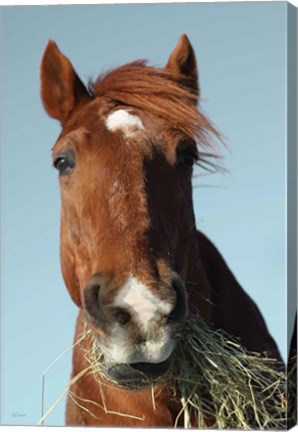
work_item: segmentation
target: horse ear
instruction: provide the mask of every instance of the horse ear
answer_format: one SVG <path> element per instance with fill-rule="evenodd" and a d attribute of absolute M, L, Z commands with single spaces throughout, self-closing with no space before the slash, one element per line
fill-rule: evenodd
<path fill-rule="evenodd" d="M 165 69 L 169 72 L 175 75 L 180 75 L 185 78 L 181 82 L 193 92 L 198 95 L 199 93 L 198 76 L 198 72 L 196 59 L 194 51 L 192 46 L 187 36 L 184 34 L 180 36 L 178 43 L 170 56 L 167 64 Z"/>
<path fill-rule="evenodd" d="M 48 43 L 43 56 L 41 64 L 41 97 L 45 109 L 50 116 L 59 120 L 63 124 L 66 120 L 72 111 L 82 98 L 89 97 L 89 95 L 83 83 L 81 82 L 68 58 L 62 54 L 55 42 L 50 40 Z"/>

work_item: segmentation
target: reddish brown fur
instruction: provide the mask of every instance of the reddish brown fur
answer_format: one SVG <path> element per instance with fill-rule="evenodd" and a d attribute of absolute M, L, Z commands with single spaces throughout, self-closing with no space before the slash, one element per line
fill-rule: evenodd
<path fill-rule="evenodd" d="M 191 175 L 176 169 L 177 151 L 182 141 L 198 140 L 201 145 L 208 145 L 210 136 L 220 138 L 213 126 L 196 107 L 199 94 L 197 80 L 198 74 L 193 50 L 186 36 L 182 36 L 164 69 L 157 69 L 146 66 L 144 62 L 137 62 L 118 68 L 95 82 L 91 94 L 87 92 L 70 63 L 53 42 L 49 43 L 42 62 L 41 73 L 43 103 L 49 115 L 60 120 L 63 127 L 61 134 L 53 150 L 54 160 L 64 148 L 72 149 L 77 158 L 74 174 L 60 178 L 62 198 L 61 239 L 61 258 L 64 280 L 73 300 L 80 309 L 77 324 L 75 340 L 81 335 L 84 324 L 83 290 L 91 276 L 98 273 L 110 275 L 105 300 L 110 305 L 130 274 L 134 275 L 162 300 L 171 298 L 170 281 L 174 271 L 182 277 L 187 288 L 190 311 L 201 313 L 207 322 L 226 329 L 243 338 L 243 343 L 249 348 L 261 351 L 267 349 L 278 357 L 278 352 L 257 309 L 232 276 L 216 249 L 202 238 L 199 243 L 195 225 L 191 195 Z M 78 397 L 77 402 L 94 413 L 95 417 L 78 406 L 70 396 L 67 407 L 67 424 L 75 425 L 144 426 L 172 426 L 181 407 L 170 399 L 169 390 L 160 385 L 155 388 L 155 408 L 150 388 L 135 392 L 119 389 L 102 379 L 107 408 L 115 413 L 108 413 L 85 400 L 90 400 L 102 405 L 102 396 L 97 383 L 91 375 L 85 375 L 70 390 Z M 127 138 L 120 132 L 111 133 L 105 126 L 106 116 L 114 110 L 124 108 L 139 116 L 144 124 L 144 131 L 136 130 Z M 83 354 L 90 341 L 86 340 L 74 349 L 73 377 L 88 365 Z M 103 340 L 107 337 L 104 331 L 90 324 L 93 331 Z M 114 411 L 144 418 L 139 420 L 118 415 Z M 245 326 L 250 319 L 256 331 L 247 332 Z M 221 306 L 225 300 L 227 305 L 223 311 Z M 238 316 L 238 300 L 242 306 Z M 214 279 L 215 273 L 221 276 Z"/>
<path fill-rule="evenodd" d="M 100 262 L 100 272 L 116 274 L 118 284 L 125 280 L 128 270 L 132 270 L 133 266 L 140 266 L 144 241 L 144 233 L 148 228 L 147 211 L 142 184 L 139 179 L 143 177 L 142 170 L 142 160 L 144 151 L 140 152 L 133 141 L 128 149 L 124 144 L 121 136 L 117 136 L 110 140 L 110 133 L 103 130 L 100 135 L 102 149 L 99 153 L 97 150 L 98 142 L 84 144 L 84 138 L 80 140 L 78 147 L 88 147 L 88 152 L 83 150 L 80 156 L 80 162 L 77 166 L 77 177 L 70 181 L 63 179 L 64 184 L 62 190 L 62 233 L 65 237 L 62 242 L 62 247 L 73 249 L 73 243 L 76 264 L 75 269 L 78 279 L 77 285 L 72 283 L 68 285 L 72 291 L 78 285 L 83 288 L 91 275 L 99 271 L 96 265 Z M 107 167 L 110 160 L 117 160 L 117 164 L 107 171 Z M 138 256 L 135 263 L 132 254 L 134 247 L 138 248 Z M 78 217 L 84 217 L 84 223 L 81 228 Z M 69 267 L 62 253 L 62 265 Z M 85 164 L 94 169 L 84 172 Z M 97 179 L 97 188 L 89 187 L 94 183 Z M 131 162 L 128 170 L 126 166 L 128 158 Z M 131 194 L 127 194 L 128 184 L 131 189 Z M 61 146 L 57 146 L 53 152 L 59 151 Z M 108 198 L 109 208 L 104 204 Z M 79 195 L 74 195 L 74 191 L 80 191 Z M 100 247 L 95 247 L 94 239 Z M 130 221 L 139 221 L 132 225 Z M 69 271 L 64 272 L 67 278 Z M 59 144 L 64 140 L 61 136 Z"/>
<path fill-rule="evenodd" d="M 127 106 L 142 110 L 148 114 L 152 114 L 156 118 L 165 122 L 167 127 L 172 133 L 175 131 L 183 132 L 190 137 L 197 137 L 200 141 L 200 145 L 210 145 L 210 133 L 219 138 L 218 133 L 207 118 L 197 109 L 197 104 L 198 98 L 196 89 L 190 89 L 193 82 L 189 77 L 185 88 L 185 83 L 186 79 L 184 75 L 178 73 L 177 67 L 172 71 L 172 61 L 166 69 L 158 69 L 146 66 L 146 62 L 137 61 L 114 70 L 97 80 L 92 88 L 95 96 L 104 96 L 118 102 L 117 105 Z"/>

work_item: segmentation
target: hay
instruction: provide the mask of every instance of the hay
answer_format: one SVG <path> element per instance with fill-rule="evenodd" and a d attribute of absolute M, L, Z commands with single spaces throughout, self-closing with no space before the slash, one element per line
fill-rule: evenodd
<path fill-rule="evenodd" d="M 219 429 L 283 429 L 286 425 L 287 406 L 285 393 L 286 389 L 286 376 L 284 371 L 277 361 L 246 350 L 240 345 L 238 340 L 226 334 L 221 330 L 210 329 L 200 317 L 196 316 L 188 321 L 178 344 L 174 357 L 174 366 L 167 376 L 163 377 L 163 382 L 172 390 L 173 398 L 180 401 L 182 408 L 176 419 L 174 427 L 178 427 L 182 419 L 185 428 L 193 427 Z M 90 351 L 86 353 L 86 357 L 89 361 L 94 376 L 101 387 L 100 375 L 106 375 L 101 366 L 102 354 L 94 343 Z M 153 406 L 155 406 L 154 393 L 154 383 L 145 383 L 152 386 L 152 392 Z"/>
<path fill-rule="evenodd" d="M 175 426 L 177 426 L 180 416 L 184 414 L 184 427 L 192 426 L 201 428 L 238 429 L 283 429 L 286 424 L 286 377 L 284 372 L 275 360 L 264 357 L 257 353 L 248 352 L 240 345 L 238 340 L 226 334 L 221 330 L 210 329 L 198 315 L 187 323 L 183 337 L 177 347 L 176 354 L 177 369 L 168 377 L 169 383 L 173 388 L 178 388 L 182 405 L 182 409 L 177 418 Z"/>
<path fill-rule="evenodd" d="M 287 381 L 284 366 L 273 359 L 264 357 L 257 353 L 249 352 L 242 347 L 237 339 L 232 337 L 221 330 L 211 329 L 199 316 L 195 316 L 187 322 L 176 349 L 172 369 L 161 381 L 171 390 L 173 399 L 181 403 L 181 409 L 175 421 L 174 427 L 181 426 L 181 421 L 185 428 L 194 427 L 205 429 L 242 429 L 246 430 L 259 429 L 267 429 L 280 430 L 286 428 L 288 415 L 288 424 L 296 424 L 296 417 L 292 416 L 291 409 L 296 401 L 296 357 L 291 360 L 288 370 L 289 374 Z M 105 373 L 102 363 L 103 355 L 94 341 L 90 349 L 84 353 L 89 363 L 88 367 L 72 378 L 59 398 L 43 416 L 37 424 L 41 425 L 66 394 L 82 409 L 88 412 L 92 417 L 97 418 L 91 410 L 85 407 L 85 403 L 101 408 L 104 412 L 142 421 L 145 417 L 139 417 L 131 413 L 127 413 L 111 411 L 106 404 L 104 388 L 120 384 L 116 382 L 106 381 L 103 386 L 102 377 Z M 94 401 L 80 398 L 71 391 L 71 386 L 86 374 L 92 374 L 98 384 L 101 397 L 101 405 Z M 153 409 L 157 409 L 154 382 L 150 381 L 144 377 L 144 385 L 151 385 L 151 392 Z M 86 325 L 85 332 L 74 345 L 76 345 L 84 339 L 92 337 Z M 51 365 L 45 372 L 60 359 L 61 355 Z M 287 398 L 293 399 L 293 403 L 287 402 Z"/>
<path fill-rule="evenodd" d="M 294 354 L 289 358 L 287 370 L 287 428 L 289 429 L 293 427 L 297 424 L 297 354 L 295 349 Z"/>

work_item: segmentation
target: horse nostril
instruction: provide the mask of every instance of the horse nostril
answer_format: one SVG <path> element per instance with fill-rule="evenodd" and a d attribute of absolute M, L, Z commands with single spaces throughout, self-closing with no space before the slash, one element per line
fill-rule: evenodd
<path fill-rule="evenodd" d="M 124 325 L 128 324 L 129 321 L 130 323 L 131 317 L 131 316 L 129 312 L 127 310 L 117 307 L 112 310 L 112 314 L 119 324 Z"/>
<path fill-rule="evenodd" d="M 85 306 L 88 312 L 92 314 L 97 314 L 99 307 L 99 299 L 100 285 L 98 284 L 94 284 L 86 287 L 84 293 L 84 300 Z"/>
<path fill-rule="evenodd" d="M 92 297 L 95 302 L 98 302 L 99 298 L 100 285 L 97 284 L 95 285 L 90 288 L 91 294 Z"/>
<path fill-rule="evenodd" d="M 109 328 L 115 319 L 112 313 L 110 290 L 109 289 L 112 285 L 113 275 L 106 273 L 96 273 L 90 278 L 85 287 L 83 295 L 84 311 L 88 320 L 91 322 L 103 332 L 107 332 Z M 127 323 L 130 318 L 122 314 L 119 318 L 119 322 Z"/>
<path fill-rule="evenodd" d="M 109 283 L 111 279 L 111 276 L 107 274 L 103 274 L 97 273 L 92 276 L 87 283 L 84 289 L 84 298 L 85 306 L 89 312 L 94 312 L 98 311 L 101 302 L 102 292 Z"/>
<path fill-rule="evenodd" d="M 183 323 L 186 317 L 187 313 L 187 308 L 186 293 L 184 285 L 182 281 L 179 277 L 175 277 L 172 281 L 172 286 L 176 294 L 176 303 L 174 308 L 168 317 L 168 322 Z"/>

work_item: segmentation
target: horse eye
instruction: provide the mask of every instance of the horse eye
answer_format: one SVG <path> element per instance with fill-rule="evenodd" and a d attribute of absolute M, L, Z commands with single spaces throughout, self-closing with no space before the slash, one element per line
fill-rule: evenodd
<path fill-rule="evenodd" d="M 194 162 L 195 164 L 196 159 L 195 155 L 191 154 L 187 155 L 184 156 L 186 157 L 184 157 L 182 162 L 185 167 L 188 168 L 193 168 Z"/>
<path fill-rule="evenodd" d="M 187 146 L 184 143 L 184 145 L 177 149 L 177 160 L 178 166 L 190 170 L 194 167 L 193 166 L 198 159 L 199 158 L 198 153 L 198 151 L 196 145 L 192 144 Z"/>
<path fill-rule="evenodd" d="M 54 162 L 54 166 L 58 171 L 60 176 L 69 174 L 73 169 L 75 164 L 74 165 L 74 161 L 73 157 L 70 157 L 70 155 L 61 155 L 56 158 Z"/>

